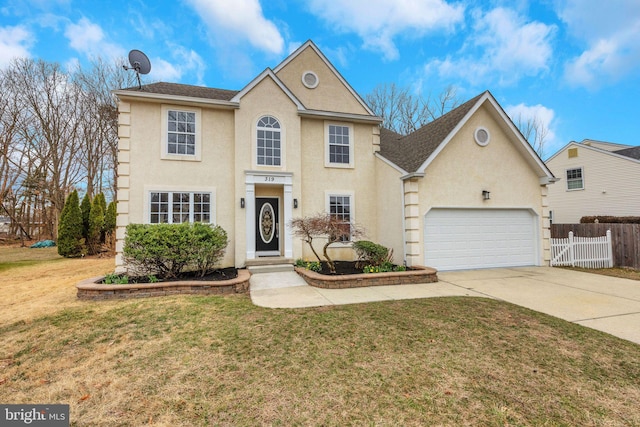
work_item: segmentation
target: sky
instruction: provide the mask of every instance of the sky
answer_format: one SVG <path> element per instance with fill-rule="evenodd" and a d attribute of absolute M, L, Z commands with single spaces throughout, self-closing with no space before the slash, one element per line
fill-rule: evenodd
<path fill-rule="evenodd" d="M 153 66 L 142 82 L 162 81 L 240 90 L 267 67 L 274 68 L 306 40 L 312 40 L 362 98 L 380 84 L 394 83 L 420 96 L 436 95 L 453 86 L 461 102 L 489 89 L 511 118 L 537 119 L 547 131 L 543 159 L 550 156 L 569 142 L 590 139 L 640 146 L 640 8 L 640 0 L 460 0 L 125 0 L 94 1 L 72 0 L 0 0 L 0 68 L 6 67 L 15 56 L 39 59 L 72 67 L 98 57 L 125 64 L 130 49 L 145 51 Z"/>

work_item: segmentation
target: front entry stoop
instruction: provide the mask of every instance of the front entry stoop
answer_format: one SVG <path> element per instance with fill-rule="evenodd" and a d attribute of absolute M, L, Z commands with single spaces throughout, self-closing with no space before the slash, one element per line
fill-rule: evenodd
<path fill-rule="evenodd" d="M 294 268 L 293 266 L 294 262 L 292 259 L 280 257 L 265 257 L 252 260 L 247 260 L 246 263 L 247 270 L 252 274 L 283 272 L 293 272 Z"/>

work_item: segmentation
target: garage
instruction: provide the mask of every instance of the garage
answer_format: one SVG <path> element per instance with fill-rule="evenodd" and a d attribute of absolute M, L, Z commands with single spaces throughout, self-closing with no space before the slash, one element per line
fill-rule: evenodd
<path fill-rule="evenodd" d="M 529 209 L 445 209 L 437 208 L 429 211 L 425 216 L 425 265 L 442 270 L 453 270 L 523 266 L 537 265 L 537 235 L 536 230 L 537 218 Z"/>

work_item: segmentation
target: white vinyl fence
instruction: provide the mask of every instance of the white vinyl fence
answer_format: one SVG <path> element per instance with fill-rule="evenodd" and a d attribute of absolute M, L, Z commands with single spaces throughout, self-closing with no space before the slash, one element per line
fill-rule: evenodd
<path fill-rule="evenodd" d="M 609 268 L 613 267 L 613 262 L 611 236 L 611 231 L 607 230 L 606 236 L 598 237 L 574 237 L 573 232 L 569 232 L 568 238 L 551 238 L 551 266 L 568 266 L 588 268 Z"/>

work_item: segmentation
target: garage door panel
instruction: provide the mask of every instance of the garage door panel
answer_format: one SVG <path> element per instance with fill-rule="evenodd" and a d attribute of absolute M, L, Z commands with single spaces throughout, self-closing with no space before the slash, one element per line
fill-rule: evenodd
<path fill-rule="evenodd" d="M 507 209 L 503 210 L 479 209 L 432 209 L 425 217 L 425 264 L 443 270 L 520 266 L 535 265 L 536 237 L 534 216 L 527 209 Z"/>

